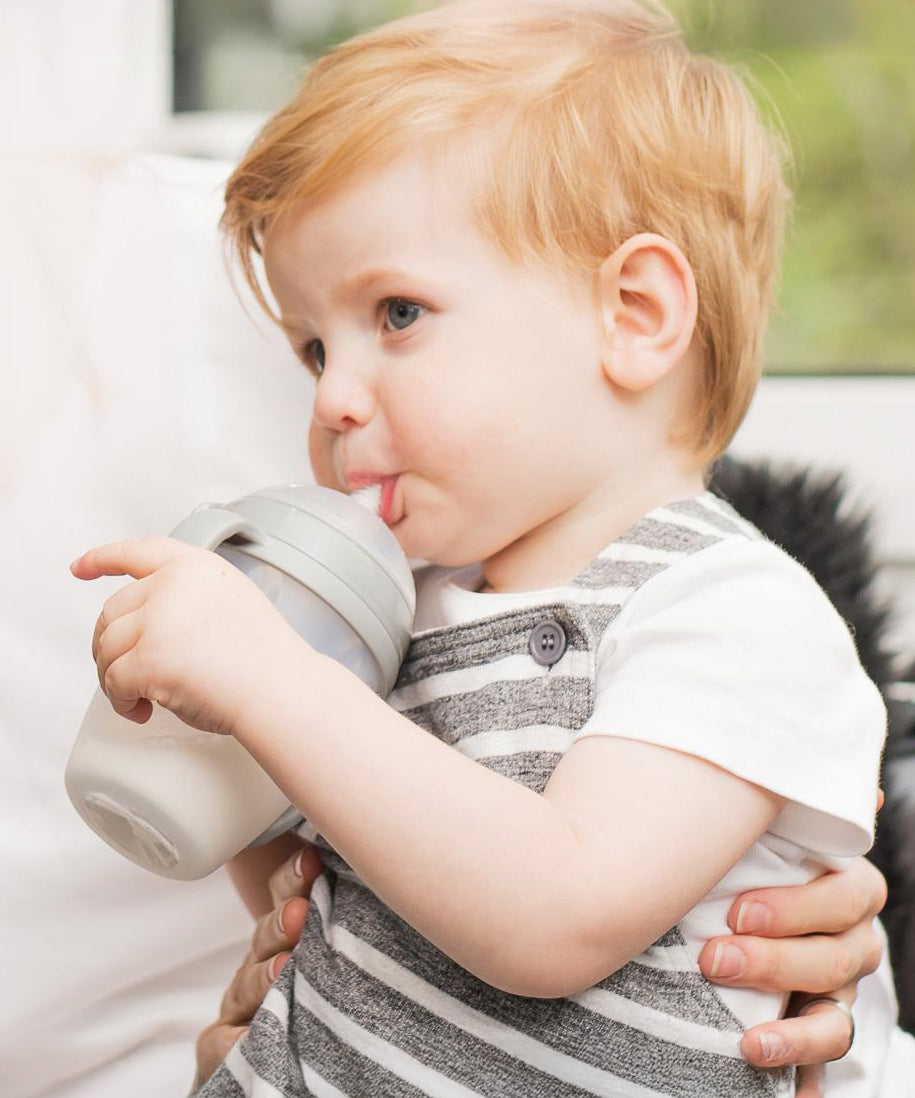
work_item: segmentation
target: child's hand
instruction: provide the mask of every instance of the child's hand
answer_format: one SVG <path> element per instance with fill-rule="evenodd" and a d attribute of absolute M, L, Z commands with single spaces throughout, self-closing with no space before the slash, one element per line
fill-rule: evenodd
<path fill-rule="evenodd" d="M 287 650 L 291 641 L 308 650 L 257 586 L 232 565 L 214 553 L 162 536 L 110 543 L 89 551 L 69 566 L 76 577 L 87 581 L 105 575 L 129 575 L 137 579 L 108 598 L 96 623 L 92 644 L 100 685 L 118 713 L 141 724 L 150 719 L 153 701 L 168 709 L 193 728 L 228 735 L 235 732 L 243 704 L 262 687 L 269 671 L 276 666 L 279 652 Z"/>

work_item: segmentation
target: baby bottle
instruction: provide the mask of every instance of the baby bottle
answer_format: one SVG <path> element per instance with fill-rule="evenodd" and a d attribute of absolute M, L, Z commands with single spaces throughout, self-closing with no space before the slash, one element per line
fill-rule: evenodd
<path fill-rule="evenodd" d="M 171 537 L 214 551 L 239 568 L 263 590 L 286 620 L 313 648 L 340 661 L 382 697 L 392 689 L 408 645 L 415 606 L 415 593 L 409 564 L 393 535 L 377 513 L 379 489 L 368 488 L 349 496 L 325 487 L 292 485 L 262 489 L 227 505 L 202 505 L 172 530 Z M 149 721 L 140 725 L 117 714 L 102 691 L 97 689 L 86 712 L 64 775 L 68 795 L 84 821 L 118 852 L 146 869 L 173 879 L 191 880 L 206 876 L 248 845 L 260 845 L 294 825 L 301 817 L 277 786 L 232 736 L 210 734 L 192 728 L 155 703 Z"/>

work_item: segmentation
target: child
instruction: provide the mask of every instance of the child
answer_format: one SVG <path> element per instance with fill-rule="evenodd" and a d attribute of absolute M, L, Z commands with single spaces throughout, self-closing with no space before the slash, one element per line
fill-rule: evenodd
<path fill-rule="evenodd" d="M 841 620 L 807 573 L 704 488 L 704 473 L 738 427 L 760 373 L 762 341 L 787 199 L 778 152 L 739 81 L 717 62 L 690 54 L 665 12 L 636 0 L 492 0 L 449 5 L 351 40 L 314 65 L 295 100 L 268 124 L 229 183 L 224 221 L 255 289 L 259 251 L 282 325 L 317 383 L 309 449 L 317 482 L 345 491 L 380 483 L 382 516 L 418 567 L 415 636 L 389 704 L 298 639 L 259 591 L 215 555 L 159 538 L 94 550 L 73 567 L 82 578 L 126 572 L 138 579 L 107 602 L 93 640 L 100 678 L 116 710 L 142 722 L 155 700 L 200 729 L 237 736 L 302 811 L 330 869 L 316 882 L 302 939 L 242 1042 L 198 1093 L 340 1096 L 772 1096 L 792 1093 L 791 1072 L 750 1068 L 737 1051 L 743 1027 L 780 1015 L 780 997 L 710 986 L 695 963 L 702 942 L 725 928 L 730 901 L 749 887 L 803 882 L 870 845 L 884 710 Z"/>

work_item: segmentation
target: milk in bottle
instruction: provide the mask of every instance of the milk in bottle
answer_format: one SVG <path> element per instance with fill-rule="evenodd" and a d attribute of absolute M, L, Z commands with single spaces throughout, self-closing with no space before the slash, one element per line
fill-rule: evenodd
<path fill-rule="evenodd" d="M 260 587 L 291 626 L 314 648 L 344 664 L 383 697 L 392 689 L 408 644 L 416 602 L 410 567 L 393 535 L 377 514 L 378 489 L 365 489 L 351 496 L 322 487 L 294 485 L 263 489 L 224 506 L 203 505 L 175 528 L 172 537 L 218 552 Z M 102 691 L 96 690 L 85 715 L 64 775 L 68 794 L 83 820 L 116 850 L 139 865 L 164 876 L 188 880 L 206 876 L 245 847 L 275 837 L 300 818 L 283 793 L 233 737 L 194 730 L 158 704 L 142 726 L 117 714 Z"/>

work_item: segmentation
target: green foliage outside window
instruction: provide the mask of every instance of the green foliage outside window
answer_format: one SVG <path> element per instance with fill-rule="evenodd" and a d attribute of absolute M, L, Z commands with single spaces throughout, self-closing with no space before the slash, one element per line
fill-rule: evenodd
<path fill-rule="evenodd" d="M 783 267 L 779 311 L 772 323 L 768 356 L 771 371 L 915 372 L 915 2 L 911 0 L 669 0 L 692 45 L 740 66 L 757 86 L 767 110 L 780 119 L 795 155 L 791 179 L 797 200 Z M 176 46 L 179 51 L 203 51 L 221 35 L 234 34 L 238 43 L 259 41 L 262 82 L 234 80 L 222 100 L 177 105 L 270 110 L 286 97 L 309 58 L 360 29 L 429 4 L 424 0 L 176 0 Z M 230 100 L 241 84 L 254 91 L 245 101 Z M 230 17 L 236 30 L 225 30 Z"/>

